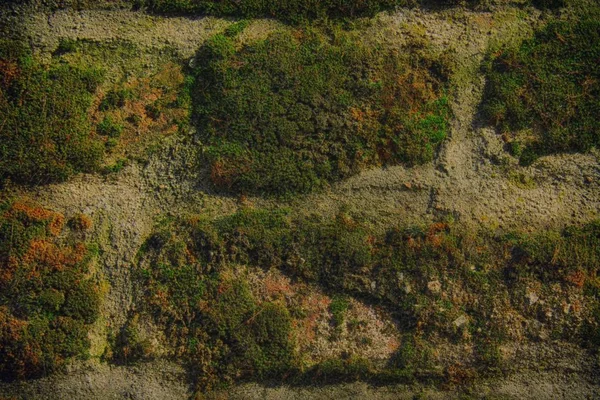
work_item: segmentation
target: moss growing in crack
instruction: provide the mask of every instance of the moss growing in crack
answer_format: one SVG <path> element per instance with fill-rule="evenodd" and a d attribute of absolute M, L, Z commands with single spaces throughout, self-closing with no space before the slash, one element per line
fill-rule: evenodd
<path fill-rule="evenodd" d="M 430 162 L 436 148 L 446 136 L 450 111 L 444 94 L 445 76 L 440 62 L 426 57 L 411 57 L 392 50 L 366 46 L 346 32 L 333 27 L 330 35 L 313 28 L 303 28 L 293 32 L 277 31 L 264 40 L 241 47 L 235 38 L 226 33 L 213 36 L 198 53 L 197 83 L 193 91 L 194 108 L 205 145 L 204 157 L 210 166 L 210 174 L 213 184 L 221 191 L 283 197 L 314 191 L 329 183 L 349 177 L 367 166 L 404 163 L 409 165 Z"/>

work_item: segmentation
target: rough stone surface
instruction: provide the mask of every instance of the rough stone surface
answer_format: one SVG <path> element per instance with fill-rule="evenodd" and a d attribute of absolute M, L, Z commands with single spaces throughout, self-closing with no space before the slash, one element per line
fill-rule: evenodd
<path fill-rule="evenodd" d="M 457 90 L 452 97 L 453 122 L 450 136 L 432 164 L 411 168 L 401 166 L 368 170 L 323 192 L 294 201 L 291 206 L 300 212 L 334 215 L 342 204 L 360 212 L 366 221 L 381 229 L 392 224 L 419 223 L 448 215 L 463 224 L 504 229 L 516 228 L 537 229 L 583 223 L 597 217 L 600 206 L 600 171 L 597 154 L 546 156 L 529 168 L 520 167 L 503 149 L 502 139 L 491 129 L 482 126 L 477 113 L 485 82 L 478 68 L 488 47 L 525 38 L 540 21 L 539 15 L 531 10 L 527 16 L 514 9 L 500 9 L 493 12 L 473 12 L 458 8 L 442 11 L 403 10 L 378 16 L 363 40 L 378 40 L 393 46 L 403 44 L 408 37 L 421 36 L 439 50 L 453 52 L 457 60 L 455 79 Z M 169 137 L 145 165 L 134 163 L 115 176 L 81 175 L 65 183 L 20 192 L 69 217 L 79 211 L 94 218 L 93 238 L 101 244 L 100 268 L 111 286 L 102 312 L 107 326 L 120 327 L 135 304 L 136 290 L 129 275 L 138 249 L 150 232 L 158 215 L 201 212 L 213 215 L 230 213 L 238 207 L 237 200 L 212 193 L 202 172 L 197 172 L 191 134 L 188 138 Z M 184 58 L 190 58 L 209 35 L 221 30 L 231 22 L 213 18 L 167 18 L 120 10 L 114 10 L 7 15 L 5 21 L 23 21 L 25 36 L 41 56 L 55 50 L 60 39 L 129 40 L 152 49 L 173 48 Z M 110 366 L 95 359 L 87 362 L 75 362 L 66 373 L 24 383 L 0 384 L 0 396 L 33 399 L 183 399 L 192 393 L 182 366 L 164 361 L 132 366 Z M 480 383 L 470 390 L 476 398 L 492 395 L 523 399 L 579 399 L 600 398 L 597 368 L 598 361 L 581 349 L 566 343 L 551 343 L 504 349 L 511 361 L 513 373 L 500 380 Z M 459 398 L 458 390 L 412 386 L 372 387 L 363 383 L 321 387 L 262 386 L 253 384 L 238 385 L 214 397 L 234 399 L 348 399 L 352 398 L 411 399 L 417 394 L 432 400 Z M 249 39 L 261 36 L 278 24 L 271 21 L 255 21 L 244 34 Z M 548 336 L 541 325 L 524 327 L 543 338 Z M 533 185 L 522 186 L 514 173 L 526 176 Z M 429 291 L 439 292 L 442 283 L 430 282 Z M 408 293 L 414 290 L 399 277 L 399 284 Z M 260 199 L 247 199 L 258 206 L 270 203 Z M 102 352 L 103 339 L 95 345 L 98 356 Z M 454 323 L 458 328 L 468 322 L 459 317 Z M 529 304 L 539 306 L 539 301 L 529 297 Z"/>

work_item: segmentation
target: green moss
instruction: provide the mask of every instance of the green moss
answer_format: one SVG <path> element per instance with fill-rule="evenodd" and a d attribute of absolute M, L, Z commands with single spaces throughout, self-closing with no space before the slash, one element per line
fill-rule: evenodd
<path fill-rule="evenodd" d="M 345 289 L 352 290 L 345 283 L 347 277 L 371 266 L 373 261 L 372 254 L 373 249 L 368 230 L 342 213 L 334 220 L 315 218 L 297 221 L 297 225 L 299 246 L 302 250 L 302 258 L 306 261 L 302 264 L 295 266 L 294 273 L 309 279 L 316 279 L 328 287 L 339 290 Z"/>
<path fill-rule="evenodd" d="M 537 7 L 543 9 L 553 9 L 560 8 L 565 6 L 567 2 L 567 0 L 532 0 L 532 4 Z"/>
<path fill-rule="evenodd" d="M 266 267 L 270 265 L 279 265 L 282 261 L 286 247 L 291 244 L 291 221 L 286 210 L 278 210 L 274 211 L 246 209 L 217 221 L 215 227 L 219 236 L 229 239 L 229 246 L 235 246 L 241 250 L 237 254 L 230 253 L 229 262 L 245 263 L 249 262 Z"/>
<path fill-rule="evenodd" d="M 43 310 L 47 312 L 52 313 L 59 311 L 63 305 L 65 301 L 65 294 L 62 292 L 52 288 L 41 291 L 39 295 L 39 299 L 38 301 Z"/>
<path fill-rule="evenodd" d="M 70 53 L 76 51 L 77 47 L 77 41 L 70 39 L 65 39 L 61 38 L 60 40 L 59 38 L 59 44 L 55 52 L 54 51 L 54 55 L 64 55 L 62 54 Z"/>
<path fill-rule="evenodd" d="M 19 47 L 18 43 L 4 41 L 0 43 L 0 118 L 3 122 L 0 126 L 0 184 L 9 179 L 20 183 L 35 184 L 65 180 L 76 172 L 96 170 L 103 153 L 101 142 L 90 136 L 90 126 L 87 113 L 92 101 L 92 95 L 103 77 L 99 70 L 89 68 L 77 68 L 56 63 L 46 68 L 33 59 L 28 49 Z"/>
<path fill-rule="evenodd" d="M 99 316 L 100 300 L 97 285 L 90 281 L 84 281 L 84 282 L 68 291 L 66 295 L 66 300 L 63 309 L 64 314 L 78 320 L 80 320 L 88 324 L 93 323 Z"/>
<path fill-rule="evenodd" d="M 596 221 L 581 228 L 572 227 L 562 232 L 550 232 L 534 234 L 510 234 L 505 237 L 506 242 L 512 245 L 512 258 L 511 267 L 519 270 L 523 274 L 532 274 L 545 283 L 562 280 L 571 273 L 578 271 L 585 271 L 593 275 L 600 267 L 600 227 Z"/>
<path fill-rule="evenodd" d="M 125 159 L 117 159 L 113 164 L 104 166 L 102 169 L 102 173 L 107 174 L 119 173 L 121 171 L 129 164 L 129 160 Z M 114 139 L 109 139 L 107 142 L 107 147 L 113 140 L 117 141 Z"/>
<path fill-rule="evenodd" d="M 446 136 L 448 128 L 449 108 L 443 93 L 443 77 L 433 72 L 438 62 L 424 57 L 411 59 L 394 51 L 364 46 L 349 34 L 335 29 L 330 37 L 310 27 L 294 33 L 279 31 L 264 40 L 241 47 L 236 39 L 224 34 L 214 35 L 198 53 L 197 83 L 193 93 L 196 114 L 205 147 L 204 157 L 211 167 L 211 181 L 221 191 L 276 196 L 286 196 L 314 191 L 329 183 L 349 177 L 367 166 L 404 163 L 410 165 L 430 162 L 436 148 Z"/>
<path fill-rule="evenodd" d="M 202 377 L 205 387 L 236 377 L 251 377 L 255 379 L 279 377 L 296 368 L 295 348 L 290 340 L 291 320 L 289 312 L 285 307 L 275 303 L 258 303 L 250 293 L 247 282 L 240 276 L 233 278 L 225 274 L 211 274 L 207 275 L 187 274 L 189 267 L 169 267 L 163 266 L 143 271 L 143 278 L 150 294 L 156 296 L 160 293 L 168 294 L 168 304 L 157 301 L 151 303 L 157 320 L 166 322 L 170 339 L 175 343 L 184 341 L 188 343 L 185 354 L 193 369 L 201 367 L 208 357 L 211 375 Z M 115 351 L 115 357 L 122 357 L 122 349 Z"/>
<path fill-rule="evenodd" d="M 251 252 L 262 236 L 256 221 L 263 221 L 271 230 L 281 226 L 281 215 L 253 214 L 248 212 L 220 220 L 216 227 L 209 226 L 201 220 L 191 223 L 190 242 L 165 230 L 160 231 L 150 237 L 141 255 L 142 259 L 149 257 L 150 262 L 147 268 L 140 270 L 140 277 L 148 291 L 151 310 L 158 322 L 169 326 L 170 338 L 173 342 L 187 341 L 186 357 L 190 360 L 192 368 L 200 368 L 210 372 L 202 379 L 204 386 L 210 386 L 227 379 L 250 376 L 261 378 L 281 376 L 288 371 L 295 369 L 295 350 L 290 340 L 291 318 L 287 308 L 276 303 L 259 303 L 254 298 L 243 275 L 233 276 L 233 271 L 222 264 L 225 249 L 218 233 L 233 240 L 228 246 L 232 252 L 231 259 L 236 257 L 234 239 L 247 233 L 251 239 L 240 244 L 240 252 Z M 238 227 L 239 231 L 233 230 L 233 226 Z"/>
<path fill-rule="evenodd" d="M 600 22 L 591 19 L 577 22 L 553 22 L 537 32 L 534 38 L 526 41 L 518 48 L 505 50 L 491 59 L 488 67 L 488 86 L 483 110 L 487 121 L 506 133 L 531 128 L 534 136 L 526 143 L 514 144 L 519 147 L 518 155 L 522 164 L 529 165 L 542 155 L 570 151 L 584 152 L 600 144 L 600 130 L 595 118 L 600 112 L 600 107 L 597 99 L 600 94 L 600 70 L 598 59 L 600 52 Z"/>
<path fill-rule="evenodd" d="M 224 261 L 230 263 L 249 264 L 264 267 L 274 266 L 279 267 L 287 266 L 288 272 L 312 280 L 316 280 L 331 288 L 342 289 L 345 276 L 370 265 L 374 261 L 372 257 L 373 248 L 372 237 L 366 229 L 344 213 L 332 220 L 315 217 L 299 219 L 292 218 L 287 210 L 242 209 L 238 213 L 212 221 L 192 222 L 192 233 L 194 250 L 207 262 Z"/>
<path fill-rule="evenodd" d="M 349 303 L 347 299 L 341 296 L 334 296 L 330 305 L 329 309 L 332 315 L 333 323 L 336 329 L 340 329 L 345 319 L 345 314 L 349 307 Z"/>
<path fill-rule="evenodd" d="M 112 90 L 108 92 L 100 104 L 99 108 L 101 111 L 105 111 L 110 110 L 116 108 L 120 108 L 124 106 L 126 101 L 133 99 L 133 94 L 131 90 L 125 89 L 120 89 L 116 90 Z"/>
<path fill-rule="evenodd" d="M 498 373 L 502 366 L 503 358 L 496 338 L 486 338 L 478 340 L 475 344 L 475 351 L 477 359 L 477 363 L 480 370 L 487 374 L 491 374 Z"/>
<path fill-rule="evenodd" d="M 110 138 L 119 138 L 123 130 L 123 126 L 116 123 L 109 116 L 105 116 L 103 120 L 97 125 L 97 130 L 100 135 L 109 137 Z"/>
<path fill-rule="evenodd" d="M 582 326 L 580 334 L 585 344 L 596 351 L 596 352 L 600 351 L 600 298 L 596 296 L 596 303 L 592 309 L 591 315 L 585 322 Z"/>
<path fill-rule="evenodd" d="M 296 361 L 294 346 L 290 339 L 291 325 L 292 320 L 286 307 L 275 303 L 264 303 L 249 320 L 250 331 L 245 333 L 239 339 L 241 346 L 246 349 L 245 359 L 249 359 L 255 371 L 253 378 L 258 379 L 283 376 L 298 367 L 294 365 Z"/>
<path fill-rule="evenodd" d="M 390 363 L 393 368 L 402 371 L 410 371 L 414 373 L 417 370 L 427 369 L 431 367 L 433 358 L 432 354 L 433 352 L 428 343 L 419 338 L 418 338 L 411 334 L 404 334 L 400 347 L 396 353 L 393 356 Z"/>

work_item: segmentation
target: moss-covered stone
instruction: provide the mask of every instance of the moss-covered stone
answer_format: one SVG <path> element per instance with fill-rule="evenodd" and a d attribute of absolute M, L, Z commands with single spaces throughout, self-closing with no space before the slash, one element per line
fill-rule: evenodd
<path fill-rule="evenodd" d="M 100 291 L 95 281 L 88 277 L 91 258 L 87 248 L 83 243 L 59 244 L 56 238 L 62 231 L 62 215 L 40 207 L 31 202 L 17 200 L 0 204 L 0 376 L 4 379 L 15 379 L 37 377 L 53 372 L 72 357 L 86 357 L 89 346 L 88 331 L 99 315 L 100 301 Z"/>
<path fill-rule="evenodd" d="M 537 285 L 540 295 L 548 288 L 562 285 L 585 298 L 585 319 L 566 314 L 560 319 L 544 320 L 556 338 L 577 338 L 581 344 L 596 344 L 598 292 L 595 277 L 600 267 L 600 241 L 596 224 L 545 233 L 495 234 L 489 231 L 469 232 L 447 223 L 390 229 L 383 235 L 356 221 L 350 212 L 342 211 L 333 219 L 294 216 L 289 210 L 244 209 L 238 213 L 212 220 L 196 216 L 161 228 L 171 235 L 152 236 L 141 257 L 140 274 L 150 312 L 157 322 L 166 326 L 172 344 L 184 349 L 192 369 L 202 371 L 202 385 L 209 386 L 232 379 L 264 380 L 268 378 L 330 382 L 360 379 L 385 382 L 406 382 L 412 379 L 466 379 L 478 375 L 494 375 L 506 368 L 501 347 L 512 334 L 501 310 L 509 309 L 535 321 L 543 309 L 527 300 L 528 286 Z M 302 315 L 291 302 L 257 300 L 250 291 L 248 268 L 278 268 L 297 280 L 319 285 L 332 291 L 332 300 L 328 307 L 333 317 L 332 323 L 342 331 L 346 313 L 350 312 L 347 297 L 355 296 L 383 307 L 400 321 L 403 338 L 396 353 L 385 366 L 375 365 L 353 353 L 306 367 L 294 350 L 293 325 Z M 433 349 L 441 338 L 448 341 L 472 346 L 474 364 L 443 371 Z M 547 302 L 562 307 L 554 296 L 547 290 Z M 337 334 L 327 340 L 339 340 Z"/>
<path fill-rule="evenodd" d="M 487 121 L 507 133 L 512 143 L 513 154 L 519 157 L 522 164 L 529 165 L 542 155 L 564 152 L 584 152 L 600 144 L 600 130 L 595 118 L 600 112 L 600 106 L 597 100 L 600 95 L 600 70 L 598 60 L 600 53 L 600 23 L 592 18 L 579 21 L 552 22 L 537 32 L 533 38 L 524 42 L 519 48 L 504 50 L 492 56 L 487 68 L 489 78 L 483 109 Z M 529 128 L 532 133 L 522 138 L 516 137 L 515 132 Z"/>
<path fill-rule="evenodd" d="M 444 92 L 444 68 L 438 61 L 427 58 L 424 54 L 413 58 L 401 52 L 365 45 L 351 35 L 334 27 L 332 35 L 313 28 L 305 28 L 292 32 L 284 30 L 271 34 L 267 39 L 243 46 L 227 33 L 214 35 L 199 52 L 195 87 L 193 91 L 194 107 L 205 149 L 204 158 L 209 164 L 212 183 L 221 191 L 283 197 L 313 191 L 350 176 L 369 166 L 404 163 L 410 165 L 431 162 L 435 150 L 447 135 L 450 112 Z"/>
<path fill-rule="evenodd" d="M 47 68 L 37 62 L 32 56 L 29 50 L 16 41 L 1 41 L 0 46 L 0 118 L 4 121 L 0 126 L 0 185 L 8 179 L 19 183 L 36 184 L 65 180 L 75 173 L 85 171 L 92 171 L 97 168 L 103 154 L 101 142 L 90 135 L 90 122 L 88 118 L 88 109 L 91 105 L 93 94 L 102 79 L 102 72 L 93 68 L 76 68 L 68 65 L 54 64 Z"/>

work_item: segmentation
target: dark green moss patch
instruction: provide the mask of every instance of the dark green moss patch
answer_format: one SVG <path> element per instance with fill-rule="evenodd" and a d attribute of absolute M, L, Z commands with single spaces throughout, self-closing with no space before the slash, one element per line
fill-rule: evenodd
<path fill-rule="evenodd" d="M 77 68 L 66 65 L 54 64 L 47 68 L 37 63 L 32 57 L 29 51 L 16 42 L 2 41 L 0 45 L 0 135 L 0 184 L 8 179 L 21 183 L 36 184 L 65 180 L 76 172 L 96 170 L 103 153 L 102 142 L 92 137 L 87 108 L 91 107 L 92 96 L 102 79 L 102 75 L 98 70 L 89 68 Z"/>
<path fill-rule="evenodd" d="M 348 0 L 343 2 L 331 0 L 314 1 L 310 0 L 286 0 L 282 1 L 244 0 L 239 1 L 233 0 L 218 1 L 210 0 L 192 0 L 188 1 L 174 0 L 139 0 L 139 5 L 144 5 L 157 12 L 168 13 L 205 14 L 223 16 L 264 17 L 274 17 L 288 21 L 297 22 L 308 19 L 323 18 L 354 18 L 364 16 L 371 16 L 380 11 L 409 4 L 407 0 Z"/>
<path fill-rule="evenodd" d="M 301 29 L 294 32 L 279 31 L 265 40 L 241 47 L 237 40 L 225 34 L 214 35 L 198 54 L 197 85 L 194 90 L 195 110 L 205 148 L 204 155 L 211 168 L 211 180 L 220 191 L 277 196 L 286 196 L 314 191 L 329 183 L 346 178 L 369 166 L 404 163 L 410 165 L 431 161 L 436 148 L 447 135 L 449 108 L 443 93 L 445 75 L 433 72 L 443 70 L 442 65 L 422 55 L 412 58 L 400 52 L 365 46 L 340 30 L 328 36 L 314 29 Z"/>
<path fill-rule="evenodd" d="M 122 328 L 117 335 L 109 335 L 109 339 L 114 350 L 110 352 L 112 361 L 121 364 L 130 364 L 147 359 L 151 356 L 152 350 L 152 346 L 149 340 L 143 337 L 142 330 L 139 324 L 139 315 L 135 314 Z"/>
<path fill-rule="evenodd" d="M 524 42 L 519 48 L 505 50 L 493 56 L 488 67 L 488 84 L 485 103 L 483 107 L 485 118 L 502 131 L 509 133 L 512 149 L 514 155 L 519 157 L 522 164 L 529 165 L 542 155 L 564 152 L 584 152 L 600 144 L 600 128 L 596 119 L 600 112 L 600 28 L 598 20 L 585 20 L 580 22 L 554 22 L 537 32 L 534 38 Z M 510 133 L 530 128 L 530 134 L 516 137 Z"/>
<path fill-rule="evenodd" d="M 109 137 L 110 138 L 119 138 L 123 130 L 123 126 L 116 123 L 107 115 L 97 126 L 97 130 L 100 135 Z"/>
<path fill-rule="evenodd" d="M 112 90 L 108 92 L 100 104 L 99 108 L 101 111 L 105 111 L 116 108 L 120 108 L 125 106 L 127 100 L 131 100 L 134 96 L 131 90 L 125 89 L 120 89 L 118 90 Z"/>

